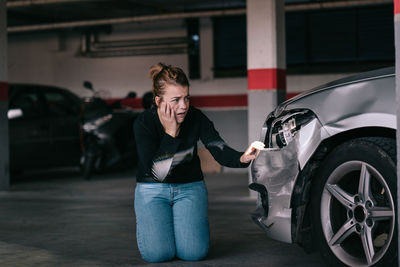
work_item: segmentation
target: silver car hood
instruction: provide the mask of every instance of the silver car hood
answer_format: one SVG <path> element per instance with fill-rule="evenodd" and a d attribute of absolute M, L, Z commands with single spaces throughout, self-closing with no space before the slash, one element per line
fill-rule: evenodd
<path fill-rule="evenodd" d="M 395 67 L 389 67 L 367 72 L 365 72 L 355 75 L 336 80 L 319 86 L 304 92 L 280 104 L 278 107 L 279 108 L 285 107 L 295 102 L 301 101 L 304 98 L 310 95 L 318 93 L 322 91 L 330 90 L 334 88 L 360 82 L 370 81 L 369 80 L 395 76 Z"/>
<path fill-rule="evenodd" d="M 396 108 L 395 67 L 389 67 L 356 75 L 331 82 L 315 88 L 301 94 L 279 105 L 274 112 L 276 118 L 284 111 L 294 109 L 300 109 L 304 108 L 312 110 L 331 135 L 354 128 L 374 126 L 396 129 Z"/>

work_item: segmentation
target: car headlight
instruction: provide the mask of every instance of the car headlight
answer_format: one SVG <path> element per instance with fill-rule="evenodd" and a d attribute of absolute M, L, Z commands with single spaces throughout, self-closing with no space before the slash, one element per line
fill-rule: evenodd
<path fill-rule="evenodd" d="M 301 128 L 309 122 L 316 117 L 312 111 L 306 109 L 302 110 L 296 109 L 298 110 L 291 110 L 284 112 L 280 112 L 280 117 L 274 117 L 273 112 L 269 115 L 265 124 L 267 128 L 266 134 L 264 142 L 268 147 L 273 148 L 281 148 L 288 145 L 295 137 L 297 133 Z"/>
<path fill-rule="evenodd" d="M 279 130 L 278 128 L 278 135 L 279 139 L 283 145 L 286 145 L 290 143 L 293 139 L 296 133 L 296 122 L 294 118 L 293 118 L 288 121 L 282 124 L 282 126 Z"/>
<path fill-rule="evenodd" d="M 82 127 L 85 132 L 91 132 L 98 129 L 101 126 L 107 122 L 112 119 L 112 114 L 107 114 L 109 115 L 106 115 L 97 119 L 89 121 L 84 123 Z"/>

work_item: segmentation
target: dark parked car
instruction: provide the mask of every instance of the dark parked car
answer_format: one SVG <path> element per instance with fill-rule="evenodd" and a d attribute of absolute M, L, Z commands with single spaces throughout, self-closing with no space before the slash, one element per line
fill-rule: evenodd
<path fill-rule="evenodd" d="M 398 253 L 397 249 L 396 204 L 397 197 L 396 112 L 396 92 L 394 68 L 386 68 L 346 78 L 326 84 L 300 95 L 283 103 L 267 116 L 262 130 L 261 141 L 265 142 L 266 147 L 251 164 L 253 184 L 249 187 L 258 192 L 260 197 L 252 219 L 263 228 L 270 237 L 284 242 L 298 243 L 309 249 L 319 249 L 327 265 L 338 266 L 397 266 Z"/>
<path fill-rule="evenodd" d="M 81 104 L 82 102 L 80 98 L 68 90 L 51 86 L 20 84 L 9 84 L 9 109 L 8 113 L 9 123 L 10 151 L 10 167 L 11 171 L 23 171 L 29 169 L 33 169 L 50 168 L 68 166 L 79 166 L 81 153 L 80 130 L 81 121 L 80 120 Z"/>

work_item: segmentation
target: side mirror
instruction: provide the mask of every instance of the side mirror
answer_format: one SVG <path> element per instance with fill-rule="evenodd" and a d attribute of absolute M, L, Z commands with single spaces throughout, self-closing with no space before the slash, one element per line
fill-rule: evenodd
<path fill-rule="evenodd" d="M 23 116 L 23 112 L 22 109 L 9 109 L 7 115 L 8 119 L 15 119 Z"/>

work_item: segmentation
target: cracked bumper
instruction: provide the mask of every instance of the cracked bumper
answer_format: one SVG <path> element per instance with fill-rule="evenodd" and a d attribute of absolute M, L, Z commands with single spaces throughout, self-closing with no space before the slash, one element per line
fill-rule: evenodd
<path fill-rule="evenodd" d="M 299 172 L 303 168 L 326 134 L 326 132 L 317 119 L 314 119 L 298 131 L 293 141 L 281 149 L 261 151 L 258 156 L 253 162 L 251 166 L 251 173 L 253 185 L 250 188 L 260 193 L 257 202 L 257 206 L 252 215 L 253 220 L 263 229 L 264 229 L 269 237 L 283 242 L 292 243 L 291 222 L 292 213 L 291 200 L 293 191 Z M 267 192 L 262 193 L 263 189 Z"/>

